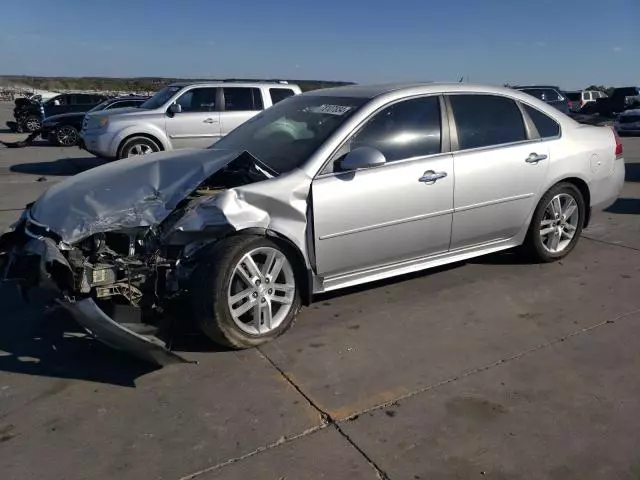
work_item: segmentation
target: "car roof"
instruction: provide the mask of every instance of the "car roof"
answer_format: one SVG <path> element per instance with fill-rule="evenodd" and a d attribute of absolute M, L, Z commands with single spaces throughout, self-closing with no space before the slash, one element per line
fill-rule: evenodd
<path fill-rule="evenodd" d="M 113 102 L 117 101 L 136 100 L 146 101 L 151 97 L 143 96 L 117 96 L 119 97 L 114 97 L 109 99 L 109 101 Z"/>
<path fill-rule="evenodd" d="M 520 86 L 514 86 L 513 88 L 518 90 L 523 89 L 555 89 L 557 90 L 561 89 L 557 86 L 551 85 L 526 85 Z"/>
<path fill-rule="evenodd" d="M 177 82 L 167 85 L 170 87 L 180 87 L 180 88 L 197 85 L 201 86 L 220 87 L 224 86 L 235 87 L 243 87 L 254 88 L 262 86 L 279 88 L 298 87 L 298 85 L 289 83 L 269 82 L 258 82 L 260 81 L 252 82 L 226 81 L 189 81 L 187 82 Z"/>
<path fill-rule="evenodd" d="M 310 91 L 302 94 L 308 96 L 335 96 L 350 97 L 373 98 L 388 94 L 432 94 L 446 92 L 458 92 L 508 94 L 508 95 L 521 94 L 515 90 L 510 88 L 479 84 L 465 83 L 430 82 L 428 83 L 398 83 L 388 84 L 344 86 Z"/>

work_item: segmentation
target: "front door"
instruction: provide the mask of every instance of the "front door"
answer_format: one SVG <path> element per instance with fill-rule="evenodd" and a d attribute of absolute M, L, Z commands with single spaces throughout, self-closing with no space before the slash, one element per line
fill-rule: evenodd
<path fill-rule="evenodd" d="M 521 230 L 534 207 L 549 165 L 549 149 L 545 142 L 530 139 L 520 110 L 513 100 L 505 97 L 488 95 L 465 94 L 449 96 L 455 122 L 458 142 L 454 158 L 455 181 L 454 209 L 451 245 L 451 251 L 511 238 Z"/>
<path fill-rule="evenodd" d="M 339 171 L 338 167 L 323 171 L 312 183 L 313 220 L 317 274 L 329 277 L 401 262 L 444 252 L 449 248 L 453 203 L 454 180 L 452 154 L 442 153 L 440 99 L 437 95 L 400 101 L 375 114 L 348 142 L 337 156 L 342 156 L 348 150 L 363 146 L 374 147 L 385 155 L 387 163 L 378 167 L 347 172 Z M 438 173 L 438 180 L 427 181 L 425 174 Z"/>
<path fill-rule="evenodd" d="M 168 136 L 174 149 L 187 148 L 206 148 L 215 143 L 220 137 L 220 114 L 216 107 L 216 88 L 197 87 L 184 92 L 175 102 L 181 106 L 182 112 L 173 114 L 167 113 L 165 127 Z"/>

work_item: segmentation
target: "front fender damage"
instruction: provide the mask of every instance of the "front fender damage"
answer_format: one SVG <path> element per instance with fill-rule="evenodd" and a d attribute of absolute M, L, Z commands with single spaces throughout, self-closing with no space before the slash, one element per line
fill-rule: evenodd
<path fill-rule="evenodd" d="M 208 244 L 214 242 L 227 235 L 251 231 L 259 231 L 272 234 L 285 239 L 297 248 L 305 260 L 305 268 L 311 268 L 307 243 L 309 224 L 308 220 L 310 179 L 300 171 L 294 174 L 267 182 L 256 183 L 221 191 L 203 200 L 187 211 L 172 227 L 169 243 L 180 241 L 187 243 L 186 256 L 191 256 Z M 189 244 L 189 239 L 193 239 L 193 245 Z"/>
<path fill-rule="evenodd" d="M 80 188 L 79 182 L 94 182 L 96 188 L 84 191 L 82 202 L 69 191 L 59 189 L 47 194 L 47 202 L 39 201 L 24 215 L 15 235 L 22 239 L 14 249 L 19 256 L 39 259 L 38 287 L 48 278 L 57 288 L 57 302 L 97 339 L 110 346 L 160 365 L 186 361 L 169 350 L 160 338 L 174 331 L 171 323 L 176 317 L 164 315 L 182 298 L 188 298 L 192 283 L 191 275 L 211 245 L 228 236 L 245 233 L 269 235 L 283 240 L 298 252 L 297 266 L 306 269 L 305 283 L 312 271 L 309 202 L 311 179 L 300 169 L 275 177 L 261 172 L 247 153 L 230 163 L 234 155 L 226 153 L 216 158 L 216 166 L 201 170 L 200 161 L 190 156 L 162 161 L 150 160 L 103 172 L 103 176 L 114 181 L 124 173 L 149 174 L 152 185 L 131 187 L 134 194 L 128 197 L 124 195 L 126 185 L 103 185 L 96 177 L 76 178 L 71 188 Z M 55 207 L 61 207 L 68 199 L 71 205 L 72 215 L 61 215 Z M 177 161 L 190 159 L 193 168 L 186 168 Z M 171 170 L 181 173 L 181 181 L 176 181 Z M 150 190 L 158 195 L 147 195 Z"/>

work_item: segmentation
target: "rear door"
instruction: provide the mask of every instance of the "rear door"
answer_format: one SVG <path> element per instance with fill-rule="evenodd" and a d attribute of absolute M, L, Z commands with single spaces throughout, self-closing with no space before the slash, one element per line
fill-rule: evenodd
<path fill-rule="evenodd" d="M 195 87 L 183 93 L 175 103 L 179 104 L 182 110 L 180 113 L 172 114 L 167 113 L 165 126 L 167 134 L 174 149 L 185 148 L 206 148 L 215 143 L 220 137 L 220 114 L 217 103 L 217 88 L 211 87 Z"/>
<path fill-rule="evenodd" d="M 257 88 L 243 87 L 223 87 L 223 103 L 221 115 L 221 135 L 224 136 L 255 115 L 264 109 L 261 89 Z"/>
<path fill-rule="evenodd" d="M 295 93 L 292 88 L 287 88 L 281 87 L 283 88 L 269 88 L 269 94 L 271 101 L 272 105 L 274 105 L 285 99 L 295 95 Z"/>
<path fill-rule="evenodd" d="M 549 147 L 536 139 L 537 135 L 526 127 L 522 113 L 517 103 L 508 97 L 482 94 L 451 94 L 448 98 L 452 109 L 457 135 L 452 136 L 452 149 L 454 153 L 455 187 L 451 250 L 468 248 L 511 238 L 521 230 L 534 206 L 543 184 L 549 164 Z"/>

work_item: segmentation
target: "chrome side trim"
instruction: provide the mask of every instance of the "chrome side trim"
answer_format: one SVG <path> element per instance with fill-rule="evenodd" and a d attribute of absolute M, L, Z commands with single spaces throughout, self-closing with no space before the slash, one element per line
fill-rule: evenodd
<path fill-rule="evenodd" d="M 408 223 L 421 220 L 445 215 L 454 213 L 453 209 L 446 210 L 407 218 L 404 219 L 391 221 L 359 228 L 330 234 L 319 237 L 319 240 L 324 240 L 348 235 L 381 228 Z"/>
<path fill-rule="evenodd" d="M 456 208 L 454 210 L 456 213 L 493 205 L 510 202 L 511 201 L 519 200 L 529 198 L 534 196 L 534 193 L 530 193 L 526 194 L 519 195 L 498 199 L 465 206 Z"/>
<path fill-rule="evenodd" d="M 419 271 L 456 262 L 515 247 L 521 242 L 516 236 L 509 239 L 490 242 L 479 246 L 475 246 L 411 260 L 400 263 L 375 267 L 370 269 L 357 271 L 332 277 L 327 277 L 322 280 L 322 289 L 313 293 L 322 293 L 392 277 Z"/>
<path fill-rule="evenodd" d="M 170 135 L 169 138 L 176 139 L 201 138 L 212 138 L 219 137 L 222 135 L 216 134 L 183 134 L 181 135 Z"/>

